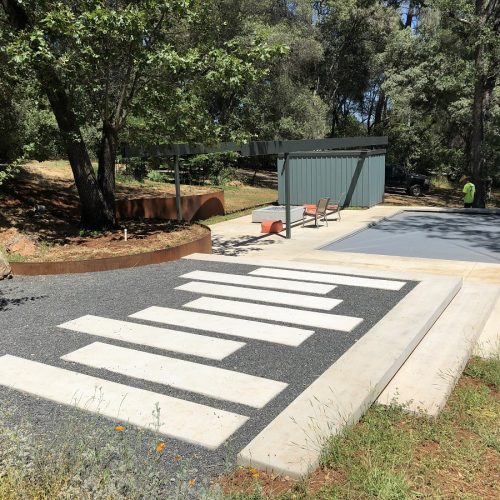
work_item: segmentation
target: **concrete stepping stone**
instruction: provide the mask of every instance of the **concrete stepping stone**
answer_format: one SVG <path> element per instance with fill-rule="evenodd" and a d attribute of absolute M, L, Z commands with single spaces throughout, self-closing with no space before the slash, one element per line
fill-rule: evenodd
<path fill-rule="evenodd" d="M 337 299 L 307 295 L 295 293 L 280 292 L 272 290 L 267 290 L 237 286 L 226 285 L 204 282 L 197 282 L 193 281 L 175 288 L 178 290 L 201 294 L 211 295 L 239 299 L 246 299 L 254 301 L 295 306 L 311 309 L 326 310 L 331 310 L 342 301 Z"/>
<path fill-rule="evenodd" d="M 400 290 L 407 282 L 386 280 L 382 279 L 368 278 L 353 276 L 332 274 L 326 273 L 298 271 L 293 270 L 262 267 L 248 273 L 254 275 L 275 278 L 297 280 L 302 280 L 310 282 L 325 283 L 340 285 L 374 288 L 388 290 Z"/>
<path fill-rule="evenodd" d="M 193 271 L 179 276 L 182 278 L 201 281 L 206 281 L 216 283 L 224 283 L 228 284 L 249 286 L 259 288 L 265 288 L 277 290 L 283 290 L 302 293 L 322 294 L 326 294 L 336 288 L 334 285 L 330 285 L 317 283 L 306 283 L 299 281 L 265 278 L 236 274 L 223 273 L 203 271 Z"/>
<path fill-rule="evenodd" d="M 216 360 L 221 360 L 230 355 L 245 345 L 244 342 L 222 339 L 163 328 L 90 315 L 86 315 L 60 325 L 59 328 L 68 329 L 74 331 L 135 344 Z"/>
<path fill-rule="evenodd" d="M 264 305 L 240 301 L 234 301 L 207 297 L 203 297 L 183 305 L 185 307 L 214 312 L 230 314 L 272 321 L 288 323 L 333 330 L 338 330 L 347 332 L 351 331 L 361 323 L 364 319 L 354 317 L 282 307 Z"/>
<path fill-rule="evenodd" d="M 263 407 L 289 384 L 264 378 L 206 365 L 112 345 L 96 342 L 61 357 L 61 359 L 101 369 L 152 382 L 157 383 L 219 399 L 259 408 Z"/>
<path fill-rule="evenodd" d="M 129 317 L 140 319 L 218 333 L 292 346 L 298 346 L 315 332 L 315 331 L 279 325 L 224 316 L 153 306 L 133 314 Z"/>
<path fill-rule="evenodd" d="M 121 384 L 10 355 L 0 356 L 0 385 L 62 404 L 71 406 L 144 428 L 157 431 L 162 434 L 211 449 L 216 449 L 222 444 L 240 427 L 247 421 L 248 417 L 192 402 Z M 157 408 L 160 408 L 156 430 L 153 414 Z"/>

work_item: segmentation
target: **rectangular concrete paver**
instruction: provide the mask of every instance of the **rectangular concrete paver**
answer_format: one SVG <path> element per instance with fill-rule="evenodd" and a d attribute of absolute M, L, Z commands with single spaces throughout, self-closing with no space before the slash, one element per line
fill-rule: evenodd
<path fill-rule="evenodd" d="M 112 345 L 96 342 L 63 356 L 61 359 L 115 372 L 128 376 L 170 386 L 175 388 L 205 395 L 216 399 L 220 399 L 259 408 L 263 407 L 286 387 L 286 383 L 215 367 Z"/>
<path fill-rule="evenodd" d="M 243 347 L 246 343 L 227 339 L 222 339 L 163 328 L 90 315 L 86 315 L 60 325 L 61 328 L 97 336 L 151 347 L 210 359 L 221 360 Z"/>
<path fill-rule="evenodd" d="M 0 356 L 0 385 L 63 404 L 72 406 L 114 419 L 153 430 L 155 426 L 153 414 L 160 407 L 156 430 L 165 435 L 212 449 L 218 448 L 222 444 L 242 425 L 247 421 L 248 417 L 207 406 L 145 390 L 136 388 L 10 355 Z"/>
<path fill-rule="evenodd" d="M 134 318 L 168 324 L 234 336 L 293 346 L 297 346 L 314 333 L 314 331 L 261 322 L 182 310 L 154 306 L 130 315 Z"/>
<path fill-rule="evenodd" d="M 364 319 L 354 317 L 282 307 L 264 305 L 240 301 L 234 301 L 207 297 L 203 297 L 183 305 L 185 307 L 220 313 L 230 314 L 272 321 L 295 324 L 312 327 L 344 331 L 349 332 L 359 325 Z"/>
<path fill-rule="evenodd" d="M 295 293 L 280 292 L 272 290 L 267 290 L 238 286 L 224 285 L 213 283 L 193 281 L 177 287 L 178 290 L 201 294 L 212 295 L 238 299 L 243 299 L 276 304 L 281 304 L 321 310 L 332 310 L 339 302 L 339 300 L 331 298 Z"/>
<path fill-rule="evenodd" d="M 388 290 L 400 290 L 405 284 L 405 282 L 360 277 L 352 276 L 338 275 L 326 273 L 319 273 L 299 271 L 284 269 L 278 269 L 263 267 L 252 271 L 248 274 L 268 277 L 309 281 L 309 282 L 328 283 L 332 284 L 374 288 Z"/>
<path fill-rule="evenodd" d="M 377 400 L 382 404 L 390 404 L 394 401 L 405 406 L 410 411 L 436 416 L 444 406 L 448 397 L 465 367 L 478 337 L 482 330 L 499 295 L 499 288 L 495 286 L 465 284 L 461 290 L 387 386 Z"/>
<path fill-rule="evenodd" d="M 181 276 L 181 278 L 219 283 L 224 283 L 228 284 L 249 286 L 259 288 L 264 288 L 297 292 L 301 293 L 326 294 L 333 290 L 335 286 L 325 284 L 313 283 L 306 283 L 298 281 L 275 279 L 241 275 L 237 274 L 222 273 L 205 271 L 192 271 Z"/>

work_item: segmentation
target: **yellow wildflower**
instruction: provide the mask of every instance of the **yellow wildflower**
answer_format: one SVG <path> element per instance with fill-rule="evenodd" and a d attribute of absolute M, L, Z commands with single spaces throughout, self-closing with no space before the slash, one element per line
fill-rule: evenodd
<path fill-rule="evenodd" d="M 191 489 L 195 484 L 196 480 L 194 479 L 192 479 L 188 481 L 188 485 Z"/>
<path fill-rule="evenodd" d="M 116 425 L 115 427 L 115 431 L 121 432 L 125 430 L 125 427 L 121 425 Z"/>
<path fill-rule="evenodd" d="M 156 448 L 155 448 L 157 453 L 162 453 L 165 449 L 166 446 L 164 442 L 160 441 L 156 444 Z"/>
<path fill-rule="evenodd" d="M 180 461 L 182 460 L 182 456 L 178 454 L 176 454 L 175 459 L 176 461 Z"/>
<path fill-rule="evenodd" d="M 248 468 L 249 472 L 253 478 L 258 478 L 260 474 L 258 470 L 255 468 Z"/>

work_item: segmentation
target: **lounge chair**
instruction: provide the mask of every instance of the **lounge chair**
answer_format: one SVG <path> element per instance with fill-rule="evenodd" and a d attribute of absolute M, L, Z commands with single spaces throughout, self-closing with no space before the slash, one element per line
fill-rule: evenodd
<path fill-rule="evenodd" d="M 345 197 L 345 193 L 341 193 L 338 199 L 336 200 L 331 200 L 331 201 L 327 208 L 327 215 L 334 214 L 338 214 L 338 219 L 341 220 L 341 216 L 340 211 L 341 210 L 343 205 L 342 206 Z"/>
<path fill-rule="evenodd" d="M 305 223 L 306 216 L 314 217 L 315 222 L 315 226 L 318 227 L 318 217 L 323 217 L 323 220 L 328 228 L 328 222 L 326 217 L 330 198 L 320 198 L 316 205 L 317 206 L 311 205 L 304 205 L 304 210 L 302 227 Z"/>

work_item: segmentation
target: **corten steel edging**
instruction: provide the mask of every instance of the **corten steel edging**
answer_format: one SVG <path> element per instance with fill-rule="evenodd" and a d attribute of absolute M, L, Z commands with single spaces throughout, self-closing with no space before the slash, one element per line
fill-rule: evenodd
<path fill-rule="evenodd" d="M 212 250 L 211 233 L 209 227 L 203 226 L 210 231 L 197 240 L 179 245 L 179 246 L 148 252 L 131 255 L 76 261 L 36 262 L 22 262 L 10 263 L 13 275 L 24 275 L 29 276 L 97 272 L 129 268 L 161 263 L 176 260 L 194 253 L 203 253 L 210 254 Z"/>
<path fill-rule="evenodd" d="M 134 218 L 157 219 L 177 219 L 177 214 L 176 197 L 158 197 L 156 198 L 143 198 L 137 199 L 117 200 L 116 205 L 116 215 L 118 219 Z M 224 200 L 224 191 L 219 191 L 197 195 L 189 195 L 181 197 L 181 208 L 182 218 L 187 221 L 196 220 L 203 220 L 216 215 L 225 215 Z"/>

